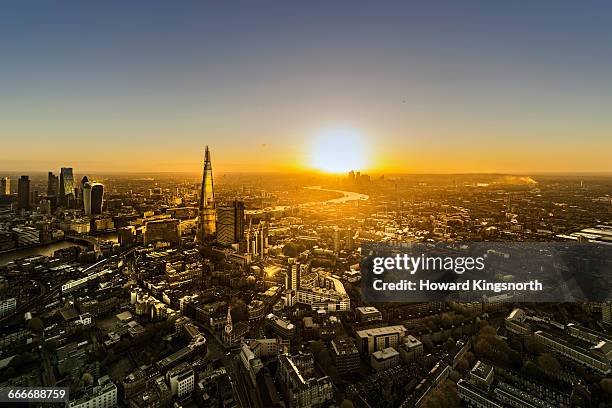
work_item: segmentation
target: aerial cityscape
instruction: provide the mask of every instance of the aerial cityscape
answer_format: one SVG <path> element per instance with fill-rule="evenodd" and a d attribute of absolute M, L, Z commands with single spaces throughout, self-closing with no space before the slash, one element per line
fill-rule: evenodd
<path fill-rule="evenodd" d="M 172 175 L 130 176 L 89 176 L 65 166 L 57 175 L 20 176 L 12 188 L 10 175 L 3 178 L 0 242 L 0 273 L 2 277 L 2 386 L 68 386 L 71 407 L 114 406 L 314 407 L 319 406 L 459 406 L 461 401 L 479 406 L 581 406 L 603 403 L 608 396 L 612 356 L 612 303 L 521 303 L 507 294 L 483 297 L 481 301 L 367 304 L 361 297 L 360 246 L 368 242 L 429 242 L 586 240 L 612 243 L 612 178 L 544 176 L 538 178 L 496 175 L 373 176 L 352 170 L 343 176 L 215 174 L 213 147 L 204 147 L 201 181 Z"/>
<path fill-rule="evenodd" d="M 603 2 L 477 2 L 246 2 L 241 4 L 198 2 L 7 3 L 0 14 L 0 334 L 0 406 L 92 408 L 199 407 L 230 408 L 499 408 L 612 407 L 612 94 L 612 6 Z"/>

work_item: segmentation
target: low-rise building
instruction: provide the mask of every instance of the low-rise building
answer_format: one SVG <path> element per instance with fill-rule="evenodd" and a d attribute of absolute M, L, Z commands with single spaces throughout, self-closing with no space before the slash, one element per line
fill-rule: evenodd
<path fill-rule="evenodd" d="M 572 360 L 577 363 L 587 367 L 602 374 L 607 374 L 611 372 L 611 362 L 607 352 L 612 346 L 610 343 L 603 342 L 602 347 L 595 346 L 590 349 L 587 349 L 572 343 L 560 337 L 538 330 L 535 334 L 535 339 L 549 350 Z"/>
<path fill-rule="evenodd" d="M 415 337 L 411 335 L 409 335 L 404 338 L 404 342 L 399 346 L 399 351 L 401 358 L 404 362 L 411 362 L 416 361 L 419 357 L 423 355 L 423 343 Z"/>
<path fill-rule="evenodd" d="M 194 389 L 195 379 L 195 375 L 193 370 L 190 365 L 184 362 L 169 371 L 166 375 L 168 382 L 169 382 L 172 395 L 177 396 L 179 399 L 192 393 Z"/>
<path fill-rule="evenodd" d="M 355 308 L 356 319 L 361 323 L 372 322 L 382 321 L 382 314 L 376 307 L 370 306 L 359 307 Z"/>
<path fill-rule="evenodd" d="M 16 298 L 12 297 L 8 298 L 7 298 L 0 300 L 0 316 L 3 316 L 8 314 L 14 311 L 15 310 L 17 305 Z"/>
<path fill-rule="evenodd" d="M 486 390 L 479 387 L 463 379 L 460 379 L 457 384 L 457 389 L 459 397 L 468 404 L 468 406 L 480 408 L 505 408 L 506 406 L 497 400 L 497 398 Z"/>
<path fill-rule="evenodd" d="M 396 325 L 357 331 L 356 335 L 357 339 L 357 346 L 362 354 L 371 354 L 376 351 L 382 350 L 389 347 L 398 348 L 401 342 L 403 341 L 407 331 L 404 325 Z"/>
<path fill-rule="evenodd" d="M 475 384 L 485 389 L 489 389 L 493 381 L 494 377 L 494 371 L 492 366 L 482 362 L 483 361 L 477 361 L 473 368 L 471 369 L 470 374 L 470 381 Z"/>
<path fill-rule="evenodd" d="M 526 321 L 527 316 L 524 310 L 519 308 L 515 308 L 505 319 L 504 323 L 507 330 L 511 333 L 519 335 L 524 335 L 529 334 L 531 330 L 529 325 Z"/>
<path fill-rule="evenodd" d="M 338 374 L 341 375 L 348 375 L 359 371 L 360 365 L 360 355 L 353 339 L 346 337 L 331 340 L 332 355 Z"/>
<path fill-rule="evenodd" d="M 103 376 L 98 381 L 98 385 L 95 386 L 78 399 L 69 401 L 68 408 L 111 408 L 117 405 L 117 386 L 112 382 L 108 376 Z"/>
<path fill-rule="evenodd" d="M 332 383 L 328 376 L 320 377 L 315 376 L 314 361 L 312 354 L 301 354 L 295 356 L 283 355 L 279 356 L 279 366 L 277 371 L 277 375 L 282 384 L 285 389 L 290 408 L 312 408 L 325 406 L 333 398 L 333 392 Z"/>
<path fill-rule="evenodd" d="M 289 320 L 282 318 L 271 313 L 266 316 L 265 322 L 268 327 L 271 327 L 274 332 L 278 335 L 285 338 L 293 338 L 296 333 L 296 327 Z"/>
<path fill-rule="evenodd" d="M 376 371 L 382 371 L 394 367 L 399 364 L 399 354 L 392 346 L 387 348 L 373 352 L 370 356 L 370 363 L 372 368 Z"/>

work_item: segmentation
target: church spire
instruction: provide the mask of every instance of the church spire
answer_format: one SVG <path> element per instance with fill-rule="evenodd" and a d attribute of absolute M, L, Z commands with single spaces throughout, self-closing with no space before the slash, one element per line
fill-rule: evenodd
<path fill-rule="evenodd" d="M 226 323 L 225 327 L 225 331 L 228 335 L 232 332 L 233 328 L 233 326 L 231 314 L 231 306 L 228 305 L 228 310 Z"/>

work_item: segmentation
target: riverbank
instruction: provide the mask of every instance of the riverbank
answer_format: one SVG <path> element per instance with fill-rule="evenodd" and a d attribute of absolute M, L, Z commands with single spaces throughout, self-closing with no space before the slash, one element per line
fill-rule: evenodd
<path fill-rule="evenodd" d="M 309 186 L 304 188 L 312 190 L 317 190 L 321 191 L 337 193 L 343 195 L 341 197 L 330 199 L 323 202 L 325 203 L 345 203 L 349 201 L 362 200 L 368 200 L 369 196 L 365 194 L 349 191 L 331 189 L 327 189 L 320 186 Z"/>
<path fill-rule="evenodd" d="M 18 247 L 6 251 L 0 252 L 0 266 L 5 265 L 13 260 L 42 255 L 43 256 L 52 256 L 55 251 L 66 248 L 76 246 L 82 248 L 87 248 L 87 246 L 65 239 L 64 239 L 42 244 L 37 244 L 24 247 Z M 117 242 L 117 232 L 110 232 L 108 233 L 103 233 L 94 237 L 99 238 L 104 240 Z"/>
<path fill-rule="evenodd" d="M 34 246 L 22 247 L 16 248 L 7 252 L 0 253 L 0 266 L 5 265 L 12 261 L 24 258 L 38 256 L 53 256 L 54 252 L 61 249 L 77 246 L 78 247 L 85 248 L 87 247 L 67 240 L 61 240 L 59 241 L 55 241 L 51 243 L 47 243 Z"/>

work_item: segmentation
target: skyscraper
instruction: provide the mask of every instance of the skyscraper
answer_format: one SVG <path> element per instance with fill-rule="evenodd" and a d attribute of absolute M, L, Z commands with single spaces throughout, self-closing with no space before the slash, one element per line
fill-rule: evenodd
<path fill-rule="evenodd" d="M 254 229 L 251 223 L 246 234 L 246 252 L 251 254 L 257 257 L 263 257 L 267 254 L 268 250 L 268 224 L 264 221 L 260 221 Z"/>
<path fill-rule="evenodd" d="M 10 177 L 6 176 L 0 180 L 0 195 L 4 195 L 7 196 L 11 194 L 10 183 Z"/>
<path fill-rule="evenodd" d="M 82 185 L 83 195 L 83 203 L 84 211 L 86 215 L 94 215 L 102 213 L 103 197 L 104 191 L 104 187 L 101 183 L 85 181 Z"/>
<path fill-rule="evenodd" d="M 231 205 L 218 207 L 217 210 L 217 241 L 222 244 L 229 245 L 239 243 L 243 240 L 244 232 L 244 202 L 234 200 Z"/>
<path fill-rule="evenodd" d="M 334 251 L 336 254 L 339 253 L 340 249 L 340 232 L 338 227 L 336 225 L 333 230 L 333 243 Z"/>
<path fill-rule="evenodd" d="M 90 183 L 88 182 L 84 182 L 83 184 L 82 182 L 83 202 L 83 207 L 85 215 L 91 215 L 91 199 L 92 187 Z"/>
<path fill-rule="evenodd" d="M 90 201 L 91 208 L 91 215 L 102 214 L 103 199 L 104 191 L 104 186 L 100 183 L 95 182 L 91 184 L 91 203 Z"/>
<path fill-rule="evenodd" d="M 302 269 L 302 264 L 294 259 L 290 259 L 285 281 L 285 289 L 290 290 L 297 291 L 300 287 L 301 275 Z"/>
<path fill-rule="evenodd" d="M 75 198 L 74 191 L 74 185 L 73 168 L 61 168 L 60 176 L 59 191 L 59 204 L 68 207 Z"/>
<path fill-rule="evenodd" d="M 80 183 L 79 188 L 75 187 L 75 191 L 76 203 L 77 208 L 84 205 L 84 189 L 85 183 L 89 182 L 89 180 L 87 176 L 83 176 Z"/>
<path fill-rule="evenodd" d="M 354 248 L 354 236 L 355 236 L 353 231 L 350 227 L 347 232 L 346 247 L 346 248 L 348 251 L 352 251 Z"/>
<path fill-rule="evenodd" d="M 18 181 L 18 208 L 21 209 L 29 210 L 30 206 L 30 181 L 28 176 L 22 175 Z"/>
<path fill-rule="evenodd" d="M 54 172 L 48 172 L 48 177 L 47 196 L 50 197 L 56 197 L 58 194 L 58 188 L 59 180 L 57 176 L 52 173 Z"/>
<path fill-rule="evenodd" d="M 213 184 L 212 169 L 209 149 L 206 145 L 205 152 L 203 175 L 200 196 L 199 211 L 198 228 L 196 236 L 196 241 L 203 242 L 213 237 L 216 232 L 216 215 Z"/>

